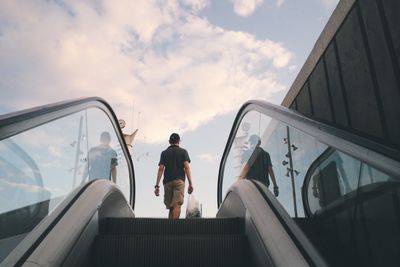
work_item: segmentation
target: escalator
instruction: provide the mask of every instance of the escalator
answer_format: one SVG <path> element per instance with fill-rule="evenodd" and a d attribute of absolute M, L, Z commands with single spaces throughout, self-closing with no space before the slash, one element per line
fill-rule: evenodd
<path fill-rule="evenodd" d="M 172 220 L 134 217 L 135 181 L 133 165 L 113 111 L 103 99 L 90 98 L 53 104 L 0 117 L 0 198 L 0 266 L 395 266 L 399 266 L 400 222 L 400 156 L 398 151 L 379 145 L 373 141 L 308 118 L 290 110 L 261 101 L 248 101 L 239 111 L 231 131 L 221 162 L 218 180 L 218 211 L 216 218 Z M 103 158 L 104 175 L 91 176 L 91 168 L 99 165 L 92 151 L 99 146 L 106 147 L 112 156 Z M 268 168 L 256 166 L 259 153 L 268 153 Z M 268 175 L 253 176 L 249 173 L 263 173 L 254 168 L 267 169 Z M 105 144 L 100 137 L 108 132 L 109 138 Z M 276 184 L 279 192 L 275 197 L 272 186 Z"/>
<path fill-rule="evenodd" d="M 248 247 L 244 229 L 244 221 L 238 218 L 210 219 L 194 219 L 180 220 L 137 218 L 109 218 L 100 224 L 100 232 L 95 241 L 92 259 L 94 266 L 251 266 L 247 252 Z"/>

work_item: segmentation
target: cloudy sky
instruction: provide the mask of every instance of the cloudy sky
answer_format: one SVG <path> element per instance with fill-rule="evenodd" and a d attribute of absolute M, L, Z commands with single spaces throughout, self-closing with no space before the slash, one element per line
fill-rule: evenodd
<path fill-rule="evenodd" d="M 196 195 L 203 204 L 204 214 L 214 216 L 216 209 L 216 183 L 219 161 L 236 112 L 247 99 L 262 99 L 279 104 L 302 66 L 338 1 L 334 0 L 183 0 L 89 0 L 85 1 L 61 0 L 6 0 L 0 2 L 0 114 L 63 100 L 88 96 L 99 96 L 107 100 L 113 107 L 118 117 L 127 120 L 127 130 L 140 128 L 134 155 L 138 198 L 136 211 L 138 216 L 165 216 L 161 199 L 157 199 L 151 195 L 154 184 L 160 151 L 166 147 L 169 134 L 173 132 L 181 133 L 183 144 L 191 156 Z"/>

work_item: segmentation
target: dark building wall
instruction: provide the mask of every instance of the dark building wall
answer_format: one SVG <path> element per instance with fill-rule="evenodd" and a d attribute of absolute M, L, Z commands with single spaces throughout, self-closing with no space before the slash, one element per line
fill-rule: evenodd
<path fill-rule="evenodd" d="M 324 62 L 327 81 L 332 98 L 332 100 L 329 104 L 333 110 L 333 116 L 332 121 L 341 126 L 346 127 L 350 126 L 349 112 L 347 106 L 347 100 L 345 99 L 345 95 L 343 82 L 341 70 L 338 63 L 335 43 L 333 41 L 327 49 L 324 55 L 323 62 Z"/>
<path fill-rule="evenodd" d="M 342 21 L 333 23 L 336 28 L 329 41 L 319 39 L 314 49 L 320 49 L 318 42 L 325 42 L 325 48 L 318 54 L 318 59 L 309 57 L 308 61 L 315 61 L 311 64 L 307 61 L 304 67 L 311 70 L 301 71 L 299 75 L 307 75 L 303 80 L 299 79 L 290 90 L 295 92 L 285 99 L 283 104 L 304 114 L 375 140 L 387 146 L 400 149 L 400 22 L 400 0 L 356 0 L 342 17 Z"/>

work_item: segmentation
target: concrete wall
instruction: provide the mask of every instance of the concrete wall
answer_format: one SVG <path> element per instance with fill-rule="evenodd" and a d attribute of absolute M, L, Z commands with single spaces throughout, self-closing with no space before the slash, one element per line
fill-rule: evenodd
<path fill-rule="evenodd" d="M 316 44 L 313 50 L 288 93 L 282 104 L 309 116 L 362 135 L 390 147 L 400 149 L 400 0 L 342 0 L 338 5 Z"/>

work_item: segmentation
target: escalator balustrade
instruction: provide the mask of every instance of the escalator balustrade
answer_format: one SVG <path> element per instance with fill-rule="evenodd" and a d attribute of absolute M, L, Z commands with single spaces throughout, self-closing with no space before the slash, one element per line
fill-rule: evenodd
<path fill-rule="evenodd" d="M 219 179 L 220 201 L 232 185 L 243 179 L 253 181 L 265 190 L 273 192 L 272 183 L 274 177 L 279 188 L 278 204 L 297 224 L 330 266 L 400 266 L 400 202 L 400 172 L 399 153 L 390 148 L 384 147 L 356 134 L 344 131 L 304 117 L 297 113 L 262 101 L 249 101 L 241 109 L 236 119 L 222 160 Z M 253 160 L 261 155 L 260 150 L 271 158 L 259 166 L 262 160 Z M 257 145 L 251 144 L 254 136 L 260 139 Z M 250 175 L 250 168 L 258 170 Z M 255 172 L 261 177 L 253 177 Z"/>
<path fill-rule="evenodd" d="M 127 200 L 133 199 L 133 185 L 130 167 L 130 160 L 119 135 L 118 123 L 111 119 L 114 115 L 105 102 L 97 97 L 80 100 L 63 102 L 0 116 L 0 263 L 25 239 L 29 239 L 29 235 L 44 219 L 48 218 L 64 199 L 68 198 L 71 193 L 84 187 L 88 182 L 98 179 L 113 180 L 124 194 Z"/>

